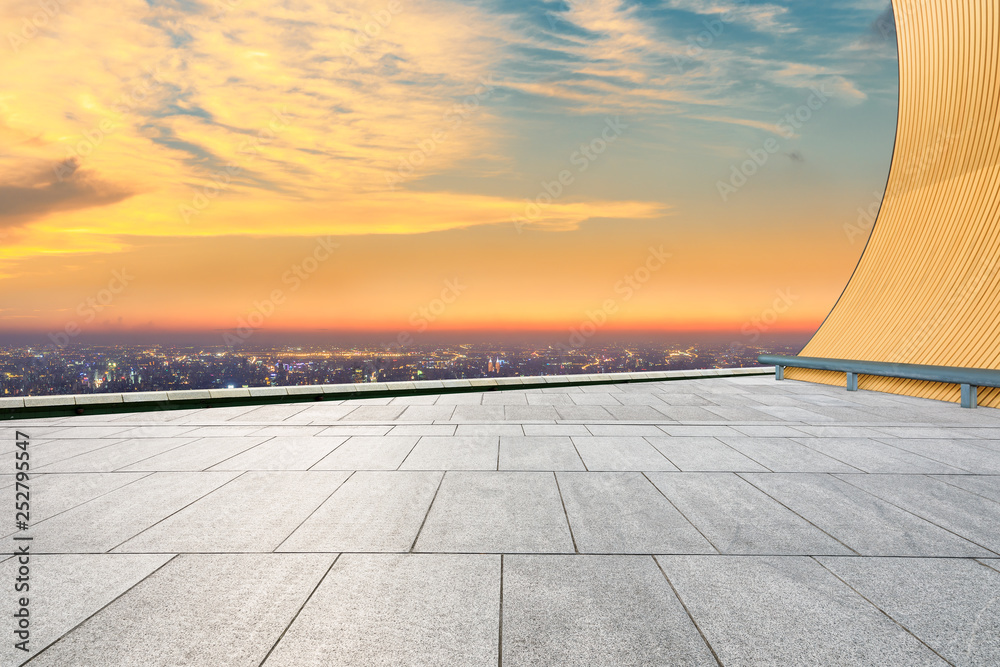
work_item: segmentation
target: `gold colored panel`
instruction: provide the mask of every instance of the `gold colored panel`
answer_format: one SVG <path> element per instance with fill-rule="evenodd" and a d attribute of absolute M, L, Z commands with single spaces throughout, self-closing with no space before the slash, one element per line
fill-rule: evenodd
<path fill-rule="evenodd" d="M 899 46 L 900 104 L 895 150 L 881 210 L 860 262 L 835 307 L 801 354 L 807 356 L 995 369 L 1000 369 L 1000 32 L 1000 2 L 992 0 L 893 0 Z M 859 378 L 859 388 L 958 402 L 960 389 L 955 385 L 866 376 Z M 844 386 L 844 373 L 787 368 L 786 378 Z M 980 405 L 1000 407 L 1000 391 L 982 388 L 979 395 Z"/>

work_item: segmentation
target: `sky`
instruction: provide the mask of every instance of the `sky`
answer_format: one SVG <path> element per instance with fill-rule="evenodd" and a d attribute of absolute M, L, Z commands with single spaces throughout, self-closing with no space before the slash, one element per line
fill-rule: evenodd
<path fill-rule="evenodd" d="M 71 338 L 86 332 L 185 331 L 376 331 L 415 335 L 436 331 L 578 330 L 585 322 L 602 331 L 734 331 L 751 340 L 763 333 L 814 330 L 833 306 L 859 258 L 885 186 L 895 133 L 898 79 L 891 13 L 887 0 L 478 0 L 470 3 L 447 0 L 6 0 L 0 14 L 0 332 L 46 332 Z"/>

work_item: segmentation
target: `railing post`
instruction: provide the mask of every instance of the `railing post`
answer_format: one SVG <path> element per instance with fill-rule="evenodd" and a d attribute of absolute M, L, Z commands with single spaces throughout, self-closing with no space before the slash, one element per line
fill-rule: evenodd
<path fill-rule="evenodd" d="M 775 379 L 779 381 L 784 379 L 784 367 L 780 365 L 775 365 Z"/>
<path fill-rule="evenodd" d="M 978 389 L 977 385 L 965 384 L 961 384 L 961 406 L 964 408 L 976 408 L 978 403 L 977 399 Z"/>
<path fill-rule="evenodd" d="M 848 391 L 858 391 L 858 375 L 856 372 L 852 372 L 848 371 L 846 374 L 846 383 Z"/>

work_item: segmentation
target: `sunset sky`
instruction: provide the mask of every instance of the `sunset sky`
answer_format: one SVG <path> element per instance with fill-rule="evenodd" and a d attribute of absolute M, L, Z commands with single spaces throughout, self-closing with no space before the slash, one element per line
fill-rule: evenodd
<path fill-rule="evenodd" d="M 606 309 L 606 330 L 742 330 L 780 303 L 768 331 L 813 329 L 832 307 L 863 250 L 868 230 L 857 209 L 876 210 L 891 158 L 897 107 L 896 49 L 886 0 L 773 0 L 480 0 L 337 0 L 6 0 L 0 14 L 0 332 L 228 330 L 247 324 L 267 330 L 363 330 L 406 331 L 569 329 Z"/>

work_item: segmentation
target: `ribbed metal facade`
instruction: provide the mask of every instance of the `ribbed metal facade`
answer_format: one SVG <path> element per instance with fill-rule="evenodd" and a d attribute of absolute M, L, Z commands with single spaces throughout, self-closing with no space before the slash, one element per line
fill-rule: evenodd
<path fill-rule="evenodd" d="M 896 143 L 885 197 L 870 238 L 853 276 L 829 316 L 801 353 L 805 356 L 1000 369 L 1000 0 L 893 0 L 899 46 L 900 102 Z M 960 389 L 954 385 L 862 375 L 858 388 L 958 402 Z M 843 373 L 787 368 L 786 378 L 845 386 Z M 980 405 L 1000 407 L 1000 389 L 983 389 L 978 397 Z"/>

